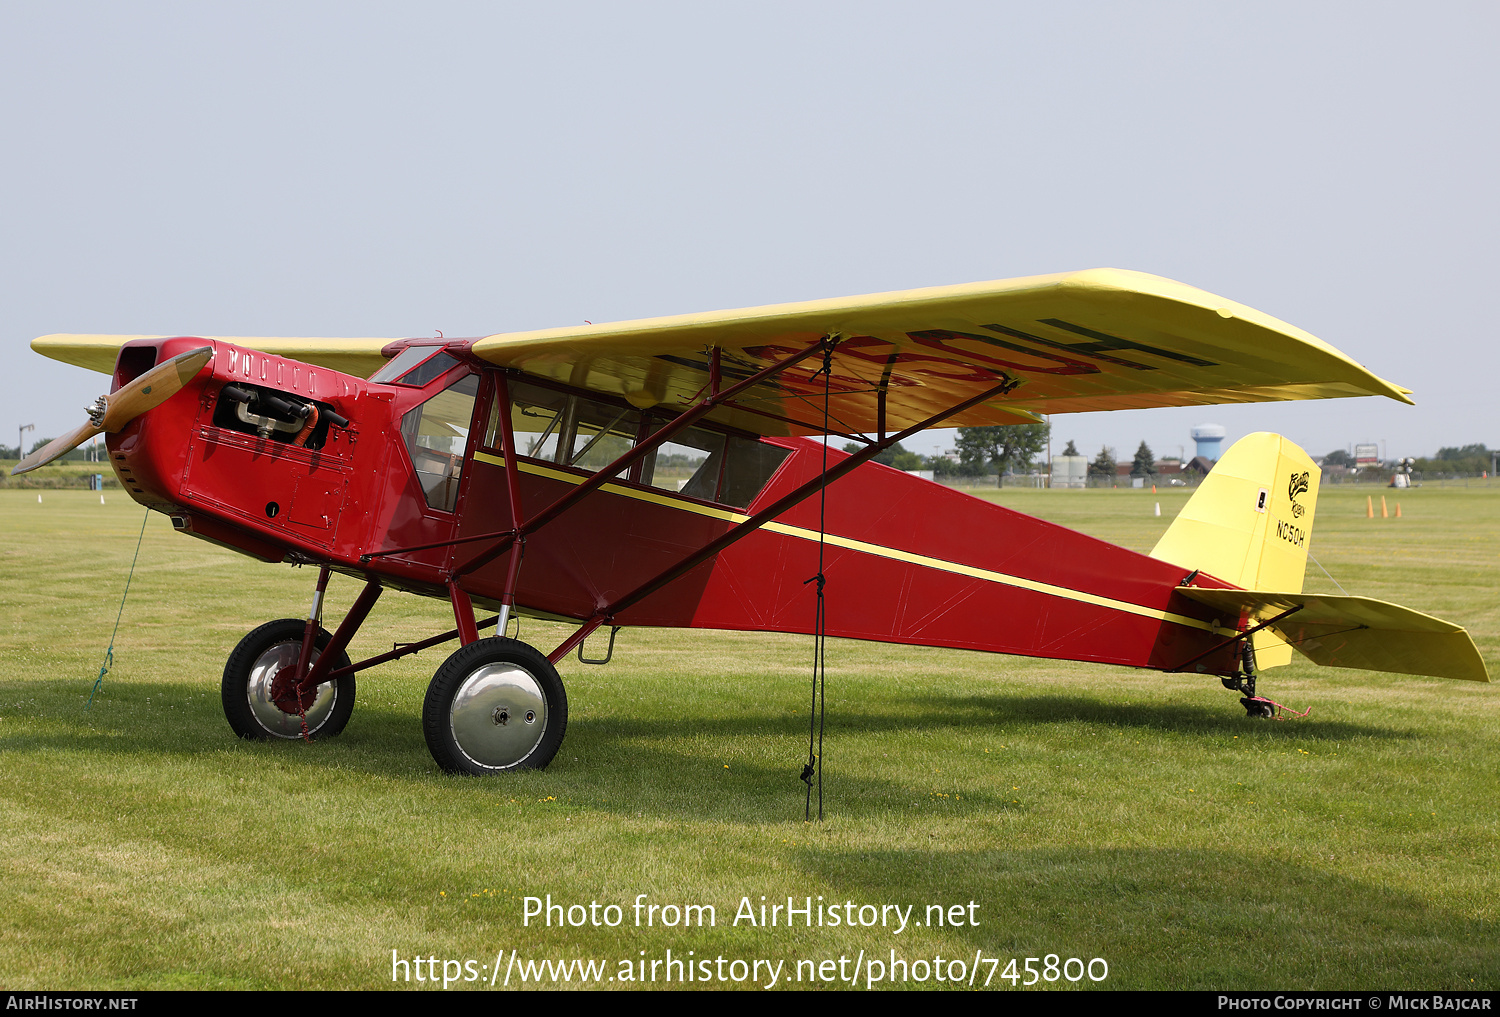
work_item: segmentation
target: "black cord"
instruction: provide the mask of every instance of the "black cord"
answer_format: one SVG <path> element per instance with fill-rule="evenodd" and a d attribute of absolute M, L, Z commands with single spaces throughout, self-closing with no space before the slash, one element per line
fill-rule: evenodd
<path fill-rule="evenodd" d="M 830 413 L 832 344 L 824 350 L 822 367 L 813 376 L 822 373 L 825 379 L 822 466 L 823 484 L 820 488 L 818 570 L 816 575 L 804 581 L 804 585 L 816 582 L 816 598 L 812 695 L 809 723 L 809 743 L 808 758 L 800 777 L 807 786 L 805 810 L 805 819 L 810 821 L 813 777 L 816 773 L 819 804 L 818 818 L 821 822 L 824 817 L 822 767 L 824 723 L 826 719 L 826 627 L 825 574 L 827 463 L 828 429 Z"/>

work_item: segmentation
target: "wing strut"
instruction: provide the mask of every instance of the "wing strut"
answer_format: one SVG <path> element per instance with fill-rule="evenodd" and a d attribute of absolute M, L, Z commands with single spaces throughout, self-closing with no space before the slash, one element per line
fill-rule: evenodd
<path fill-rule="evenodd" d="M 847 474 L 898 442 L 985 401 L 1009 393 L 1020 383 L 1006 375 L 1002 383 L 934 415 L 904 430 L 874 442 L 791 492 L 637 588 L 598 611 L 547 657 L 556 664 L 602 624 L 694 569 L 760 527 Z M 816 351 L 815 347 L 802 355 L 807 356 Z"/>

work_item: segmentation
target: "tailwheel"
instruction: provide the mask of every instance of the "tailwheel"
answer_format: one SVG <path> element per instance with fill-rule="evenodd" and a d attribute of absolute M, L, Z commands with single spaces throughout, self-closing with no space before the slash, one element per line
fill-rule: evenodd
<path fill-rule="evenodd" d="M 323 684 L 298 696 L 293 688 L 306 622 L 301 619 L 282 619 L 266 623 L 245 636 L 228 658 L 220 691 L 226 718 L 238 737 L 257 740 L 302 738 L 305 717 L 307 738 L 328 737 L 341 733 L 351 716 L 355 698 L 355 677 L 351 674 Z M 315 639 L 312 661 L 316 661 L 332 637 L 320 627 Z M 341 653 L 333 667 L 349 666 L 348 656 Z"/>
<path fill-rule="evenodd" d="M 1240 700 L 1247 712 L 1247 717 L 1258 718 L 1274 718 L 1276 714 L 1276 706 L 1265 699 L 1254 699 L 1246 697 Z"/>
<path fill-rule="evenodd" d="M 561 746 L 567 722 L 567 699 L 562 680 L 548 659 L 533 647 L 512 639 L 494 636 L 471 643 L 452 654 L 437 671 L 429 687 L 423 710 L 423 730 L 431 755 L 445 771 L 459 774 L 482 775 L 546 767 Z"/>

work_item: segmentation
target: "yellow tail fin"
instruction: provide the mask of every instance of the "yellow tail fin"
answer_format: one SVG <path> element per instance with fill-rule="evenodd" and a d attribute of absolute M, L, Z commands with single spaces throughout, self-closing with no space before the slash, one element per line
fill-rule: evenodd
<path fill-rule="evenodd" d="M 1302 449 L 1281 435 L 1261 431 L 1236 442 L 1217 463 L 1151 553 L 1152 557 L 1192 570 L 1202 571 L 1247 590 L 1299 593 L 1302 588 L 1321 472 Z M 1273 667 L 1291 661 L 1291 647 L 1267 628 L 1253 637 L 1259 668 Z"/>

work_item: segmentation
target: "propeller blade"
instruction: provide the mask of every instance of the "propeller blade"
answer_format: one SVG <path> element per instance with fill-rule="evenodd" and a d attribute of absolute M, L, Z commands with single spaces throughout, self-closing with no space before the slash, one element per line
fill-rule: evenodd
<path fill-rule="evenodd" d="M 206 365 L 213 355 L 213 347 L 202 347 L 177 356 L 155 367 L 109 395 L 101 429 L 113 433 L 118 432 L 138 416 L 156 407 L 178 392 Z"/>
<path fill-rule="evenodd" d="M 101 400 L 103 411 L 101 416 L 98 404 L 90 412 L 91 420 L 70 433 L 51 441 L 24 458 L 11 471 L 11 476 L 25 473 L 52 462 L 101 432 L 117 433 L 138 416 L 156 407 L 181 390 L 212 359 L 213 347 L 203 347 L 179 355 L 157 366 Z"/>
<path fill-rule="evenodd" d="M 101 432 L 103 428 L 87 422 L 72 432 L 61 437 L 54 439 L 21 460 L 10 472 L 12 476 L 25 473 L 47 464 L 71 451 Z"/>

